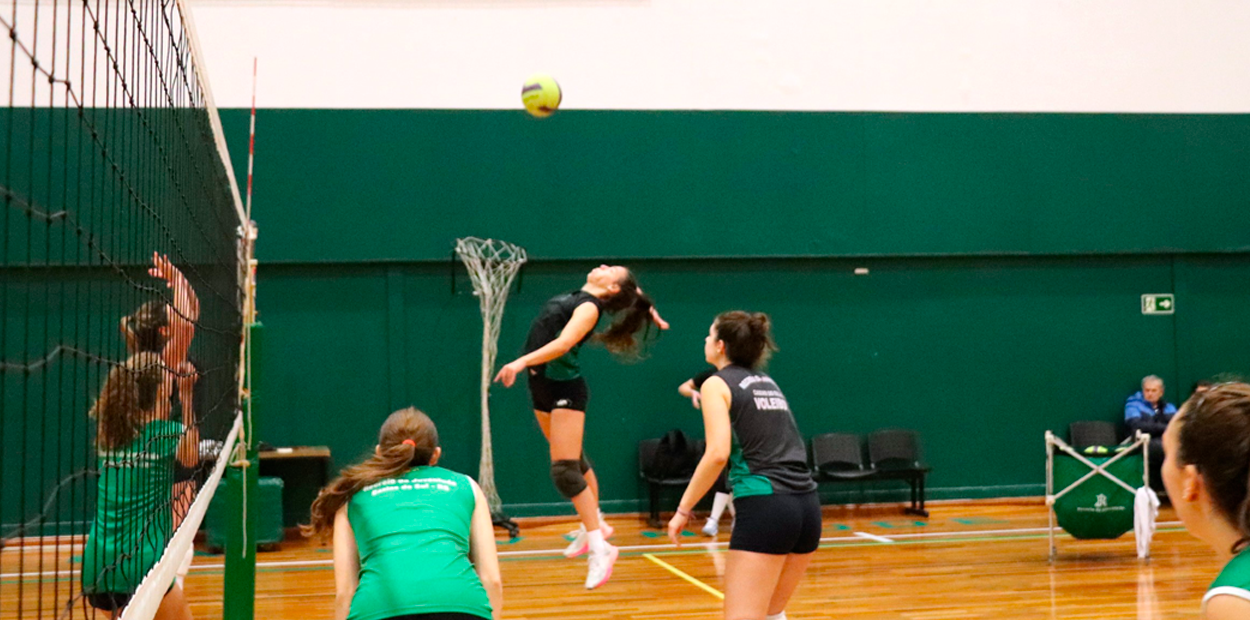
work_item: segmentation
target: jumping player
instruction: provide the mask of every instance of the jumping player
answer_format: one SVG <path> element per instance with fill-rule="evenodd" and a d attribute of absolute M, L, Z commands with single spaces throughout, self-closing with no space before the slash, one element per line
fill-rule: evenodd
<path fill-rule="evenodd" d="M 581 521 L 581 527 L 564 555 L 571 557 L 590 551 L 588 573 L 585 585 L 588 589 L 596 588 L 609 580 L 618 550 L 605 541 L 613 529 L 604 522 L 600 509 L 598 481 L 583 451 L 583 434 L 589 390 L 580 370 L 579 353 L 582 345 L 593 337 L 618 356 L 636 355 L 640 345 L 635 335 L 650 323 L 664 330 L 668 327 L 655 309 L 652 300 L 643 293 L 634 274 L 622 266 L 602 265 L 588 273 L 585 284 L 578 290 L 549 299 L 531 326 L 523 356 L 503 366 L 494 380 L 511 387 L 517 376 L 524 375 L 527 379 L 533 408 L 542 432 L 549 442 L 552 480 L 562 495 L 571 500 Z M 595 335 L 593 330 L 604 313 L 614 315 L 613 324 L 602 333 Z"/>

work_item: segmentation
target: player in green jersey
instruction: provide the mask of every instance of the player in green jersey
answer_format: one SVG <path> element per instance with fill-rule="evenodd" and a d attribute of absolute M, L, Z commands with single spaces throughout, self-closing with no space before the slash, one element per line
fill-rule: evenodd
<path fill-rule="evenodd" d="M 167 316 L 158 333 L 163 345 L 134 353 L 125 362 L 112 368 L 90 414 L 97 422 L 96 442 L 99 476 L 96 510 L 83 553 L 81 580 L 84 596 L 92 606 L 115 615 L 129 603 L 134 592 L 164 551 L 173 530 L 174 517 L 171 505 L 175 463 L 188 468 L 198 464 L 199 433 L 194 414 L 184 411 L 182 423 L 171 420 L 171 395 L 176 389 L 190 399 L 196 374 L 185 363 L 199 313 L 198 299 L 184 276 L 166 257 L 154 254 L 150 275 L 165 280 L 172 302 L 158 306 Z M 158 609 L 156 619 L 191 619 L 190 611 L 180 585 L 171 583 Z"/>
<path fill-rule="evenodd" d="M 1192 396 L 1170 422 L 1163 439 L 1165 454 L 1162 477 L 1177 514 L 1191 534 L 1209 544 L 1226 564 L 1203 598 L 1202 613 L 1207 620 L 1243 620 L 1250 617 L 1250 385 L 1243 383 L 1223 383 Z"/>
<path fill-rule="evenodd" d="M 321 492 L 311 508 L 311 524 L 303 527 L 305 535 L 332 536 L 336 587 L 335 620 L 489 620 L 501 617 L 502 585 L 489 506 L 478 484 L 467 476 L 436 466 L 441 454 L 436 426 L 428 416 L 412 407 L 391 414 L 381 428 L 373 456 L 349 468 Z"/>

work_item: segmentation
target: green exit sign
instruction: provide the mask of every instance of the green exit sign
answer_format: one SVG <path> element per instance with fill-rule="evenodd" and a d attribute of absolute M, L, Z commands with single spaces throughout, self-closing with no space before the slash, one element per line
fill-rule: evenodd
<path fill-rule="evenodd" d="M 1141 296 L 1141 304 L 1142 314 L 1147 315 L 1170 315 L 1174 313 L 1175 309 L 1175 300 L 1173 294 L 1145 294 Z"/>

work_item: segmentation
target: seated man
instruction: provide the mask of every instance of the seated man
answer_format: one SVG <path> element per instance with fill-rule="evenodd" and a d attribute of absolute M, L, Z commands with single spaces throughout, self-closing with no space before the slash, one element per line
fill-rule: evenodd
<path fill-rule="evenodd" d="M 1149 451 L 1149 475 L 1151 488 L 1161 495 L 1165 493 L 1161 477 L 1161 468 L 1164 457 L 1162 442 L 1162 436 L 1170 420 L 1177 413 L 1177 407 L 1163 400 L 1164 384 L 1160 376 L 1150 375 L 1142 379 L 1142 389 L 1128 398 L 1125 404 L 1125 423 L 1131 435 L 1138 430 L 1151 436 Z"/>
<path fill-rule="evenodd" d="M 1161 378 L 1153 374 L 1142 379 L 1142 389 L 1128 398 L 1125 404 L 1125 421 L 1130 433 L 1137 430 L 1150 434 L 1153 439 L 1161 439 L 1169 421 L 1177 411 L 1175 406 L 1163 400 L 1164 384 Z"/>

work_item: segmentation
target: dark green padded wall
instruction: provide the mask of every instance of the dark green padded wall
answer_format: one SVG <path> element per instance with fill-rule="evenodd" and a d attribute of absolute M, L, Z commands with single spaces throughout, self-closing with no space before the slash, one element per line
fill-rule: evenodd
<path fill-rule="evenodd" d="M 930 487 L 935 498 L 1042 493 L 1042 432 L 1081 418 L 1117 419 L 1123 399 L 1148 372 L 1164 375 L 1173 398 L 1195 379 L 1226 371 L 1250 375 L 1245 307 L 1250 306 L 1250 228 L 1235 225 L 1250 206 L 1250 116 L 663 112 L 566 111 L 540 122 L 515 111 L 261 110 L 258 121 L 255 216 L 260 225 L 260 309 L 266 332 L 266 414 L 258 422 L 262 439 L 278 445 L 329 444 L 340 467 L 371 449 L 380 421 L 394 408 L 416 403 L 440 423 L 448 466 L 474 474 L 477 468 L 480 317 L 462 269 L 452 295 L 448 254 L 456 235 L 496 236 L 525 245 L 535 259 L 509 304 L 500 345 L 501 363 L 516 352 L 541 301 L 576 285 L 599 260 L 624 261 L 635 267 L 673 325 L 641 364 L 620 365 L 599 349 L 585 354 L 592 393 L 586 449 L 597 464 L 609 510 L 637 509 L 645 495 L 636 478 L 635 442 L 677 426 L 700 433 L 699 415 L 674 393 L 677 385 L 702 367 L 701 342 L 714 313 L 736 307 L 772 313 L 781 349 L 772 366 L 806 433 L 899 426 L 919 429 L 934 471 Z M 522 387 L 493 391 L 496 471 L 504 501 L 519 515 L 567 510 L 548 480 L 546 451 Z M 246 178 L 247 112 L 225 109 L 223 118 L 240 182 Z M 1140 294 L 1176 292 L 1179 312 L 1172 318 L 1140 315 Z M 38 431 L 6 417 L 8 439 Z M 27 229 L 14 224 L 6 233 L 25 240 Z M 54 197 L 47 178 L 31 183 Z"/>
<path fill-rule="evenodd" d="M 786 391 L 804 434 L 899 426 L 919 429 L 934 470 L 930 488 L 933 498 L 1041 494 L 1043 477 L 1042 433 L 1079 419 L 1118 419 L 1123 401 L 1141 376 L 1156 372 L 1168 381 L 1170 398 L 1214 370 L 1250 373 L 1244 338 L 1236 335 L 1237 304 L 1250 303 L 1250 294 L 1218 286 L 1226 278 L 1250 278 L 1250 258 L 1239 256 L 1215 260 L 1187 257 L 716 260 L 706 261 L 631 261 L 675 327 L 654 343 L 647 361 L 622 366 L 599 348 L 583 354 L 592 392 L 586 444 L 602 480 L 607 508 L 636 510 L 645 496 L 636 479 L 635 443 L 676 426 L 701 434 L 700 416 L 674 390 L 679 383 L 702 368 L 701 341 L 715 312 L 741 307 L 771 313 L 781 349 L 769 369 Z M 357 266 L 263 266 L 261 307 L 269 354 L 262 362 L 271 404 L 260 424 L 261 436 L 274 443 L 329 444 L 340 466 L 371 448 L 377 427 L 390 410 L 412 403 L 430 412 L 440 424 L 448 466 L 468 472 L 477 471 L 480 318 L 463 272 L 452 296 L 449 271 L 444 263 Z M 505 502 L 522 515 L 565 510 L 547 477 L 546 449 L 521 386 L 492 392 L 496 474 Z M 546 297 L 579 284 L 591 262 L 561 261 L 527 267 L 523 288 L 510 299 L 500 344 L 501 362 L 518 352 L 531 316 Z M 1180 293 L 1175 317 L 1141 316 L 1139 294 L 1215 286 L 1221 293 Z M 860 265 L 871 268 L 866 277 L 852 274 Z M 1187 333 L 1186 347 L 1179 347 L 1176 333 Z"/>
<path fill-rule="evenodd" d="M 257 132 L 255 204 L 268 233 L 257 253 L 268 262 L 338 262 L 441 259 L 453 237 L 471 235 L 508 238 L 542 258 L 811 256 L 1028 253 L 1043 254 L 1250 250 L 1250 229 L 1209 224 L 1250 209 L 1250 115 L 992 114 L 567 111 L 539 121 L 517 111 L 357 110 L 261 110 Z M 222 120 L 232 142 L 235 170 L 245 171 L 247 111 L 225 109 Z"/>
<path fill-rule="evenodd" d="M 953 114 L 567 111 L 540 122 L 515 111 L 352 110 L 261 110 L 258 122 L 255 205 L 261 232 L 260 306 L 267 332 L 270 414 L 259 424 L 271 443 L 330 444 L 340 466 L 371 448 L 377 426 L 389 410 L 412 403 L 438 419 L 450 467 L 477 471 L 480 318 L 463 270 L 451 295 L 449 252 L 455 236 L 494 236 L 523 244 L 535 259 L 509 304 L 500 344 L 501 364 L 517 352 L 532 315 L 546 297 L 577 285 L 598 260 L 622 260 L 638 269 L 673 325 L 641 364 L 620 365 L 600 349 L 585 355 L 592 391 L 587 440 L 611 509 L 637 509 L 645 495 L 636 478 L 635 442 L 678 426 L 699 434 L 699 415 L 674 393 L 676 385 L 701 368 L 701 340 L 714 313 L 735 307 L 771 312 L 782 349 L 772 366 L 806 433 L 899 426 L 919 429 L 934 471 L 930 487 L 935 498 L 1042 493 L 1042 433 L 1078 419 L 1119 419 L 1123 400 L 1145 373 L 1164 375 L 1173 398 L 1195 379 L 1227 370 L 1250 374 L 1245 339 L 1235 334 L 1249 296 L 1233 283 L 1250 277 L 1250 229 L 1219 224 L 1250 207 L 1250 115 Z M 546 450 L 521 387 L 493 391 L 496 473 L 505 502 L 520 515 L 567 511 L 548 479 Z M 222 115 L 237 172 L 245 171 L 247 113 L 228 109 Z M 1141 316 L 1139 295 L 1174 291 L 1180 310 L 1173 318 Z"/>

